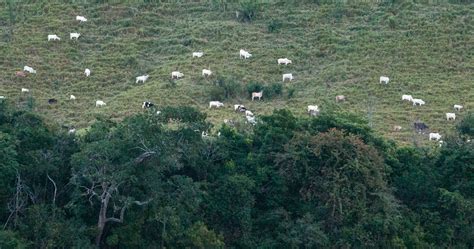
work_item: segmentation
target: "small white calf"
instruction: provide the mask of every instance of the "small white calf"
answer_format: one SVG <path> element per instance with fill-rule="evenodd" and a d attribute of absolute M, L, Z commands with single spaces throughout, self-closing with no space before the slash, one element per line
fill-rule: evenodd
<path fill-rule="evenodd" d="M 90 69 L 86 68 L 84 72 L 84 74 L 87 76 L 85 77 L 89 77 L 91 73 Z"/>
<path fill-rule="evenodd" d="M 439 141 L 437 140 L 441 139 L 441 135 L 438 133 L 429 133 L 429 140 L 434 140 Z"/>
<path fill-rule="evenodd" d="M 293 79 L 293 75 L 290 73 L 286 74 L 283 74 L 282 78 L 284 83 L 285 79 L 286 80 L 292 81 Z"/>
<path fill-rule="evenodd" d="M 76 20 L 82 22 L 86 22 L 87 20 L 88 19 L 83 16 L 76 16 Z"/>
<path fill-rule="evenodd" d="M 71 39 L 76 39 L 76 40 L 80 37 L 80 33 L 70 33 L 70 39 L 73 40 Z"/>
<path fill-rule="evenodd" d="M 145 83 L 149 77 L 149 75 L 144 75 L 136 77 L 136 83 L 142 82 Z"/>
<path fill-rule="evenodd" d="M 380 81 L 378 82 L 388 84 L 389 82 L 389 77 L 383 76 L 381 76 L 380 79 Z"/>
<path fill-rule="evenodd" d="M 212 71 L 207 69 L 203 69 L 202 72 L 202 76 L 211 76 L 212 75 Z"/>
<path fill-rule="evenodd" d="M 209 108 L 216 107 L 216 108 L 223 107 L 224 105 L 222 102 L 218 101 L 210 101 L 209 104 Z"/>
<path fill-rule="evenodd" d="M 234 106 L 234 111 L 240 111 L 241 108 L 245 108 L 244 105 L 237 104 L 235 105 Z"/>
<path fill-rule="evenodd" d="M 454 109 L 457 111 L 459 111 L 464 107 L 461 105 L 454 105 Z"/>
<path fill-rule="evenodd" d="M 69 130 L 68 133 L 69 134 L 75 134 L 76 130 L 77 129 L 73 128 Z"/>
<path fill-rule="evenodd" d="M 413 106 L 419 105 L 422 106 L 420 105 L 425 105 L 425 102 L 421 99 L 413 99 L 412 102 L 413 102 Z"/>
<path fill-rule="evenodd" d="M 252 100 L 253 102 L 254 98 L 258 98 L 260 101 L 263 95 L 263 91 L 259 91 L 261 92 L 252 92 Z"/>
<path fill-rule="evenodd" d="M 193 52 L 192 55 L 193 58 L 197 57 L 198 58 L 202 57 L 204 53 L 202 52 Z"/>
<path fill-rule="evenodd" d="M 344 95 L 337 95 L 336 98 L 336 102 L 345 101 L 346 99 Z"/>
<path fill-rule="evenodd" d="M 28 93 L 29 91 L 30 90 L 26 88 L 22 88 L 21 91 L 23 93 Z"/>
<path fill-rule="evenodd" d="M 245 113 L 246 116 L 254 116 L 254 115 L 250 110 L 246 110 Z"/>
<path fill-rule="evenodd" d="M 76 97 L 74 95 L 70 95 L 70 100 L 76 100 Z"/>
<path fill-rule="evenodd" d="M 97 100 L 96 103 L 96 107 L 99 107 L 106 106 L 106 103 L 105 102 L 101 100 Z"/>
<path fill-rule="evenodd" d="M 448 121 L 451 120 L 455 120 L 456 116 L 456 114 L 454 113 L 446 113 L 446 117 Z"/>
<path fill-rule="evenodd" d="M 402 95 L 402 102 L 404 100 L 412 102 L 410 101 L 413 101 L 413 99 L 412 95 Z"/>
<path fill-rule="evenodd" d="M 402 130 L 402 127 L 398 125 L 394 125 L 393 127 L 393 131 L 398 132 Z"/>
<path fill-rule="evenodd" d="M 292 61 L 287 58 L 281 58 L 277 60 L 278 64 L 281 65 L 279 64 L 283 64 L 287 65 L 292 63 Z"/>
<path fill-rule="evenodd" d="M 32 67 L 26 66 L 24 66 L 23 71 L 27 71 L 27 72 L 36 74 L 36 69 L 35 71 Z"/>
<path fill-rule="evenodd" d="M 241 58 L 247 59 L 251 57 L 253 55 L 248 52 L 242 49 L 240 51 L 240 58 L 243 59 Z"/>
<path fill-rule="evenodd" d="M 48 41 L 55 40 L 61 40 L 59 39 L 61 38 L 56 35 L 48 35 L 47 38 L 48 36 Z"/>
<path fill-rule="evenodd" d="M 309 112 L 307 113 L 315 112 L 319 112 L 319 107 L 316 105 L 308 105 L 307 111 Z"/>
<path fill-rule="evenodd" d="M 184 74 L 178 71 L 173 71 L 171 74 L 171 78 L 174 79 L 174 78 L 178 79 L 184 76 Z"/>

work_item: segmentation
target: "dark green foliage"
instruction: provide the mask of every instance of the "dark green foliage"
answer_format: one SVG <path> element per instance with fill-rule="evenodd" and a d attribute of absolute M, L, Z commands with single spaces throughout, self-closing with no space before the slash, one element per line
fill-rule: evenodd
<path fill-rule="evenodd" d="M 283 25 L 283 23 L 281 21 L 274 19 L 268 23 L 267 28 L 268 32 L 272 33 L 276 33 L 279 32 Z"/>
<path fill-rule="evenodd" d="M 447 137 L 445 146 L 432 150 L 397 146 L 376 136 L 364 120 L 331 108 L 317 117 L 300 118 L 285 110 L 278 110 L 268 116 L 259 115 L 260 121 L 251 131 L 224 125 L 220 130 L 220 136 L 201 137 L 201 131 L 209 131 L 206 115 L 190 107 L 162 107 L 159 115 L 152 109 L 141 114 L 131 116 L 118 123 L 100 117 L 86 132 L 72 136 L 45 124 L 41 117 L 0 104 L 0 204 L 2 208 L 0 219 L 5 227 L 0 233 L 0 248 L 306 248 L 471 248 L 474 244 L 474 195 L 474 146 L 462 136 Z M 264 91 L 280 92 L 280 86 L 267 85 Z M 264 86 L 254 83 L 253 90 Z"/>
<path fill-rule="evenodd" d="M 260 5 L 259 0 L 241 0 L 239 4 L 239 8 L 236 15 L 237 19 L 241 22 L 252 22 L 256 18 L 260 8 Z"/>
<path fill-rule="evenodd" d="M 460 134 L 465 135 L 469 137 L 474 137 L 474 112 L 472 112 L 467 115 L 464 118 L 457 126 L 457 130 L 458 130 Z"/>

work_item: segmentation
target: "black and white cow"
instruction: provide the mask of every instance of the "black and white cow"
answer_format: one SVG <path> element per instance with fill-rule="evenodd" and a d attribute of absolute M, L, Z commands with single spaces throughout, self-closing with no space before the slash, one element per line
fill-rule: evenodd
<path fill-rule="evenodd" d="M 143 101 L 142 108 L 149 108 L 154 106 L 154 104 L 152 102 L 146 101 L 144 103 Z"/>

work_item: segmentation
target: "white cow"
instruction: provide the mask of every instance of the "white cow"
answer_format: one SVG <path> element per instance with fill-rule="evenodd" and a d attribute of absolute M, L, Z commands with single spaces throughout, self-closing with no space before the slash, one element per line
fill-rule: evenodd
<path fill-rule="evenodd" d="M 451 120 L 455 120 L 456 116 L 456 114 L 454 113 L 446 113 L 446 117 L 448 121 Z"/>
<path fill-rule="evenodd" d="M 389 77 L 383 76 L 381 76 L 380 79 L 380 83 L 383 83 L 388 84 L 389 82 Z"/>
<path fill-rule="evenodd" d="M 263 95 L 263 91 L 259 91 L 261 92 L 252 92 L 252 100 L 253 102 L 254 98 L 259 98 L 257 99 L 261 100 L 261 98 Z"/>
<path fill-rule="evenodd" d="M 402 101 L 404 100 L 411 101 L 409 102 L 413 101 L 413 99 L 412 95 L 402 95 Z"/>
<path fill-rule="evenodd" d="M 246 110 L 245 113 L 246 116 L 254 116 L 254 115 L 250 110 Z"/>
<path fill-rule="evenodd" d="M 87 20 L 88 19 L 83 16 L 76 16 L 76 20 L 82 22 L 86 22 Z"/>
<path fill-rule="evenodd" d="M 240 51 L 240 58 L 243 59 L 241 58 L 247 59 L 251 57 L 253 55 L 248 52 L 242 49 Z"/>
<path fill-rule="evenodd" d="M 70 95 L 70 100 L 76 100 L 76 97 L 74 95 Z"/>
<path fill-rule="evenodd" d="M 23 71 L 27 71 L 27 72 L 36 74 L 36 69 L 35 71 L 32 67 L 26 66 L 24 66 Z"/>
<path fill-rule="evenodd" d="M 70 33 L 70 39 L 73 40 L 71 39 L 76 39 L 77 40 L 80 36 L 82 34 L 78 33 Z"/>
<path fill-rule="evenodd" d="M 212 75 L 212 71 L 207 69 L 203 69 L 202 72 L 202 76 L 211 76 Z"/>
<path fill-rule="evenodd" d="M 68 133 L 69 134 L 75 134 L 76 130 L 77 129 L 73 128 L 69 130 Z"/>
<path fill-rule="evenodd" d="M 247 122 L 253 125 L 257 124 L 256 123 L 256 120 L 254 116 L 246 116 L 246 118 Z"/>
<path fill-rule="evenodd" d="M 434 140 L 439 141 L 437 140 L 441 139 L 441 135 L 438 133 L 429 133 L 429 140 Z"/>
<path fill-rule="evenodd" d="M 425 104 L 425 102 L 421 99 L 413 99 L 412 102 L 413 102 L 413 106 L 417 105 L 421 105 L 420 106 Z"/>
<path fill-rule="evenodd" d="M 0 99 L 5 99 L 5 96 L 0 96 Z"/>
<path fill-rule="evenodd" d="M 292 81 L 293 80 L 293 76 L 292 73 L 286 73 L 288 74 L 283 74 L 282 78 L 284 83 L 285 79 L 286 80 Z"/>
<path fill-rule="evenodd" d="M 278 64 L 281 65 L 279 64 L 283 64 L 287 65 L 292 63 L 292 61 L 287 58 L 281 58 L 277 60 Z"/>
<path fill-rule="evenodd" d="M 54 35 L 48 35 L 47 38 L 48 36 L 48 41 L 55 40 L 60 40 L 60 37 L 56 36 L 58 35 L 52 34 Z"/>
<path fill-rule="evenodd" d="M 459 111 L 464 107 L 461 105 L 454 105 L 454 109 L 457 111 Z"/>
<path fill-rule="evenodd" d="M 245 109 L 245 106 L 240 104 L 236 104 L 235 106 L 234 104 L 234 111 L 240 111 L 241 109 Z"/>
<path fill-rule="evenodd" d="M 307 113 L 315 112 L 319 112 L 319 107 L 316 105 L 308 105 L 307 111 L 309 112 Z"/>
<path fill-rule="evenodd" d="M 145 83 L 149 77 L 149 75 L 144 75 L 136 77 L 136 83 L 142 82 Z"/>
<path fill-rule="evenodd" d="M 176 78 L 177 79 L 178 79 L 184 76 L 184 74 L 178 71 L 173 71 L 171 74 L 172 79 Z"/>
<path fill-rule="evenodd" d="M 21 91 L 23 93 L 28 93 L 29 91 L 30 90 L 26 88 L 22 88 Z"/>
<path fill-rule="evenodd" d="M 97 100 L 96 103 L 96 107 L 99 107 L 106 106 L 106 103 L 105 102 L 101 100 Z"/>
<path fill-rule="evenodd" d="M 202 52 L 193 52 L 192 55 L 193 58 L 197 57 L 198 58 L 202 57 L 204 53 Z"/>
<path fill-rule="evenodd" d="M 89 77 L 91 73 L 91 70 L 87 68 L 86 68 L 84 72 L 84 74 L 87 76 L 85 77 Z"/>
<path fill-rule="evenodd" d="M 210 101 L 209 104 L 209 108 L 216 107 L 216 108 L 223 107 L 224 105 L 222 102 L 218 101 Z"/>

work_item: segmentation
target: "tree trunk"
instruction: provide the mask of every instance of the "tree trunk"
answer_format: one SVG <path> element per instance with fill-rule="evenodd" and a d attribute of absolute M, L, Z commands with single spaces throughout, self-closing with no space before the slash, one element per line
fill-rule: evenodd
<path fill-rule="evenodd" d="M 110 196 L 107 191 L 106 187 L 101 197 L 101 204 L 98 221 L 98 226 L 97 224 L 98 229 L 98 233 L 96 239 L 96 245 L 99 249 L 101 242 L 101 240 L 106 223 L 107 219 L 106 215 Z"/>

